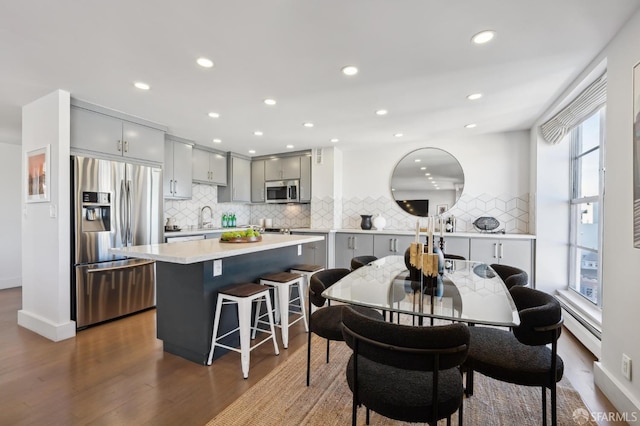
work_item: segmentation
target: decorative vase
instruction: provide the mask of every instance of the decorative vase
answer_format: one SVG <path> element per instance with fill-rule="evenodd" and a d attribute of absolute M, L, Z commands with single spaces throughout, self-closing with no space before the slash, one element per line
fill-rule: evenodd
<path fill-rule="evenodd" d="M 386 225 L 386 219 L 379 214 L 373 219 L 373 227 L 374 225 L 377 230 L 383 230 Z"/>
<path fill-rule="evenodd" d="M 361 215 L 362 220 L 361 221 L 361 229 L 366 230 L 370 230 L 372 227 L 372 219 L 371 221 L 372 215 Z"/>

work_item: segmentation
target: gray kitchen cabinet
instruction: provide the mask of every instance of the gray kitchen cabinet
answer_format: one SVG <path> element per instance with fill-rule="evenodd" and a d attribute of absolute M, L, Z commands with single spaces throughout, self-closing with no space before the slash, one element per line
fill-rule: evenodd
<path fill-rule="evenodd" d="M 335 268 L 345 268 L 350 269 L 350 262 L 353 257 L 364 255 L 374 255 L 374 235 L 363 233 L 337 233 L 335 239 Z"/>
<path fill-rule="evenodd" d="M 328 244 L 328 234 L 324 233 L 312 233 L 306 232 L 300 233 L 293 231 L 292 235 L 319 236 L 323 236 L 326 238 L 321 241 L 316 241 L 302 245 L 302 256 L 300 260 L 301 264 L 319 265 L 328 268 L 328 250 L 327 252 Z"/>
<path fill-rule="evenodd" d="M 72 148 L 83 151 L 88 151 L 107 155 L 113 157 L 123 157 L 127 159 L 136 159 L 156 163 L 164 163 L 164 145 L 165 131 L 139 124 L 80 107 L 72 106 L 70 112 L 70 144 Z"/>
<path fill-rule="evenodd" d="M 415 240 L 415 236 L 405 235 L 381 234 L 377 235 L 374 235 L 374 248 L 373 255 L 379 258 L 392 255 L 398 255 L 403 256 L 410 243 Z"/>
<path fill-rule="evenodd" d="M 444 247 L 443 252 L 446 254 L 457 255 L 462 256 L 466 259 L 471 260 L 470 255 L 470 239 L 466 237 L 456 237 L 449 235 L 445 232 L 444 237 Z M 435 239 L 439 244 L 439 236 Z"/>
<path fill-rule="evenodd" d="M 307 156 L 300 156 L 300 179 L 299 194 L 301 202 L 311 202 L 311 156 L 309 155 Z"/>
<path fill-rule="evenodd" d="M 300 179 L 300 173 L 301 169 L 300 162 L 300 156 L 292 156 L 290 157 L 276 157 L 265 161 L 265 180 L 268 181 L 279 180 Z"/>
<path fill-rule="evenodd" d="M 165 147 L 163 177 L 164 199 L 190 199 L 192 196 L 192 145 L 178 140 L 168 136 L 165 140 Z"/>
<path fill-rule="evenodd" d="M 251 163 L 251 202 L 256 203 L 265 203 L 265 160 L 253 160 Z"/>
<path fill-rule="evenodd" d="M 227 158 L 226 154 L 205 150 L 198 148 L 193 148 L 192 159 L 192 178 L 193 182 L 214 185 L 227 185 Z"/>
<path fill-rule="evenodd" d="M 218 188 L 218 202 L 236 202 L 247 203 L 251 201 L 251 160 L 233 153 L 228 153 L 227 164 L 227 186 Z"/>
<path fill-rule="evenodd" d="M 526 271 L 529 276 L 530 283 L 533 283 L 533 249 L 532 247 L 533 241 L 529 239 L 470 238 L 470 260 L 479 261 L 489 264 L 503 264 L 516 267 Z"/>

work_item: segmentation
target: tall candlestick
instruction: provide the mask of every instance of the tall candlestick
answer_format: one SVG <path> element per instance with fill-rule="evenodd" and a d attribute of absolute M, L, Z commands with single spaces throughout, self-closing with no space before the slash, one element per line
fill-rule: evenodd
<path fill-rule="evenodd" d="M 440 216 L 440 235 L 441 239 L 443 237 L 444 229 L 444 220 L 442 216 Z"/>

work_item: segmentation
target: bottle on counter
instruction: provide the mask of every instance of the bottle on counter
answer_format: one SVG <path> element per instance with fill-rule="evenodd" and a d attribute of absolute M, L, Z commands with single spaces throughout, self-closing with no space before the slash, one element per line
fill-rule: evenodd
<path fill-rule="evenodd" d="M 228 218 L 227 213 L 223 213 L 222 218 L 222 224 L 221 224 L 223 228 L 229 227 L 228 226 Z"/>
<path fill-rule="evenodd" d="M 232 213 L 231 216 L 231 227 L 236 227 L 236 217 L 235 213 Z"/>

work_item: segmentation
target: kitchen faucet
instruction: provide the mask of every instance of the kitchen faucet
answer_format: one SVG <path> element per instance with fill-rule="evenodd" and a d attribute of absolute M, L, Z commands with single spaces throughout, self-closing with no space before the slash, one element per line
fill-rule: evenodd
<path fill-rule="evenodd" d="M 200 229 L 207 225 L 211 224 L 213 219 L 213 212 L 211 207 L 209 206 L 203 206 L 200 211 L 199 218 L 199 226 L 198 226 Z M 208 209 L 210 213 L 209 222 L 204 222 L 204 213 L 205 209 Z"/>

